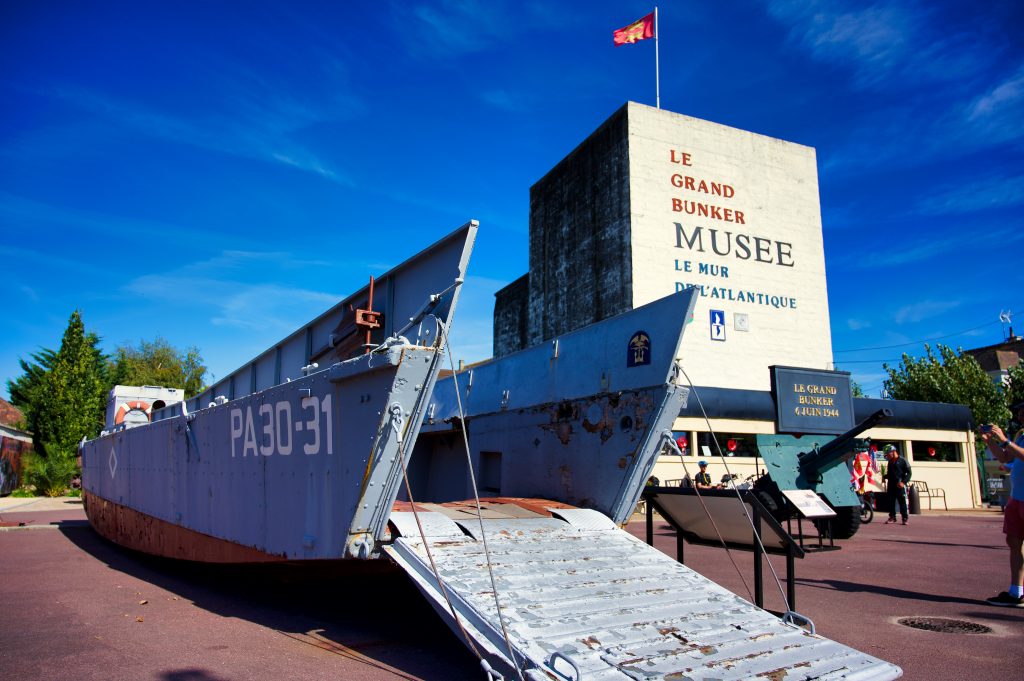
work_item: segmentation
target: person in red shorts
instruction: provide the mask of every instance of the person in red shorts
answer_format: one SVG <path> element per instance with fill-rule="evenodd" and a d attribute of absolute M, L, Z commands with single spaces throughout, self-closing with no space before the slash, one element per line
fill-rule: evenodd
<path fill-rule="evenodd" d="M 988 599 L 988 603 L 994 606 L 1024 608 L 1024 518 L 1024 428 L 1018 431 L 1012 442 L 997 425 L 989 424 L 980 428 L 979 435 L 995 458 L 1010 467 L 1010 498 L 1005 508 L 1003 529 L 1010 552 L 1010 585 L 1008 590 Z M 1011 405 L 1011 411 L 1015 414 L 1018 423 L 1024 424 L 1024 401 Z"/>

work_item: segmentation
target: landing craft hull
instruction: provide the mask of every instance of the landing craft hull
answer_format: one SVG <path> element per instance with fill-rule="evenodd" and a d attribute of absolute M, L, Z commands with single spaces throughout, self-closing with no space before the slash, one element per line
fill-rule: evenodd
<path fill-rule="evenodd" d="M 691 317 L 697 293 L 690 289 L 565 335 L 547 343 L 482 364 L 437 382 L 410 475 L 417 501 L 453 501 L 473 496 L 459 472 L 466 469 L 462 429 L 466 431 L 482 496 L 540 497 L 602 512 L 619 524 L 628 521 L 663 446 L 662 438 L 684 407 L 689 390 L 677 382 L 675 365 L 686 324 Z"/>
<path fill-rule="evenodd" d="M 371 352 L 318 369 L 310 365 L 284 367 L 300 377 L 232 399 L 219 398 L 219 390 L 211 391 L 209 405 L 193 411 L 178 403 L 155 413 L 153 422 L 133 427 L 118 427 L 82 445 L 83 481 L 89 519 L 97 531 L 121 545 L 162 556 L 212 562 L 251 562 L 375 557 L 402 478 L 402 464 L 416 440 L 426 404 L 440 368 L 443 343 L 476 232 L 476 223 L 471 223 L 383 277 L 389 339 Z M 336 319 L 353 308 L 344 301 L 329 312 L 231 376 L 225 384 L 232 391 L 248 377 L 256 385 L 262 359 L 269 358 L 280 370 L 282 356 L 294 356 L 294 346 L 306 347 L 298 363 L 308 362 L 320 330 L 342 327 Z M 432 301 L 417 314 L 411 300 Z"/>

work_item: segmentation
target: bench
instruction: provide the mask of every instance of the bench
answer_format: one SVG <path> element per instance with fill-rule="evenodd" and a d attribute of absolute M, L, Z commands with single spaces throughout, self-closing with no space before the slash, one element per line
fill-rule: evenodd
<path fill-rule="evenodd" d="M 688 479 L 682 478 L 680 479 L 669 479 L 665 480 L 662 486 L 669 487 L 684 487 L 683 483 Z"/>
<path fill-rule="evenodd" d="M 922 481 L 912 481 L 911 484 L 917 491 L 920 498 L 928 500 L 928 509 L 932 510 L 932 500 L 937 499 L 941 500 L 946 511 L 948 508 L 945 490 L 941 488 L 930 488 L 926 482 Z"/>

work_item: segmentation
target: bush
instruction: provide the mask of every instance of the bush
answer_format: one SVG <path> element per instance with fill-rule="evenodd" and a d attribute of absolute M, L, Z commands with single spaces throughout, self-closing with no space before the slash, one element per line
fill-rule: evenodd
<path fill-rule="evenodd" d="M 58 447 L 51 444 L 46 448 L 48 455 L 44 457 L 36 453 L 30 455 L 25 465 L 25 477 L 28 484 L 35 487 L 43 496 L 56 497 L 65 495 L 70 487 L 72 479 L 80 473 L 75 456 L 64 452 Z"/>
<path fill-rule="evenodd" d="M 34 498 L 36 495 L 34 486 L 22 486 L 12 491 L 10 496 L 16 498 Z"/>

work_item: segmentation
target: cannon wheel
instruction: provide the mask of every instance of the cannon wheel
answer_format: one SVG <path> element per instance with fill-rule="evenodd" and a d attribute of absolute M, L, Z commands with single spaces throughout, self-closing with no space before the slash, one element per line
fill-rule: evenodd
<path fill-rule="evenodd" d="M 836 539 L 849 539 L 857 532 L 861 524 L 860 508 L 853 506 L 844 506 L 836 507 L 828 504 L 837 513 L 836 517 L 831 519 L 833 537 Z M 829 521 L 814 521 L 817 528 L 823 532 L 827 531 L 827 527 L 824 523 Z"/>

